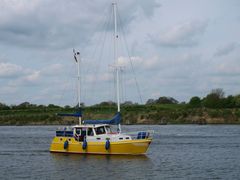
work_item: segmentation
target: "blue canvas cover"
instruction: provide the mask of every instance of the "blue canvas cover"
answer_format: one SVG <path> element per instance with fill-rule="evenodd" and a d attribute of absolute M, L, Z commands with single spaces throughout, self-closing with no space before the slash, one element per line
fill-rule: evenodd
<path fill-rule="evenodd" d="M 82 117 L 82 113 L 81 112 L 77 112 L 75 113 L 70 113 L 72 114 L 66 113 L 57 113 L 58 116 L 67 116 L 78 117 Z"/>
<path fill-rule="evenodd" d="M 86 124 L 113 124 L 117 125 L 115 124 L 120 124 L 121 119 L 121 115 L 120 112 L 117 112 L 114 117 L 110 120 L 84 120 L 83 123 Z"/>

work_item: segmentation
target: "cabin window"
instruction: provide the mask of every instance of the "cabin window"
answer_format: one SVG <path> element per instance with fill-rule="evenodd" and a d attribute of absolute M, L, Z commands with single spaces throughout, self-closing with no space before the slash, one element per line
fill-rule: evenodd
<path fill-rule="evenodd" d="M 95 127 L 95 131 L 97 135 L 104 134 L 106 133 L 105 130 L 104 126 L 96 128 Z"/>
<path fill-rule="evenodd" d="M 86 136 L 87 132 L 87 129 L 85 128 L 79 127 L 81 128 L 77 128 L 76 127 L 74 136 L 77 141 L 83 141 L 85 136 Z"/>
<path fill-rule="evenodd" d="M 87 129 L 83 128 L 81 130 L 81 136 L 84 136 L 82 137 L 86 136 L 86 130 Z"/>
<path fill-rule="evenodd" d="M 81 135 L 81 129 L 80 128 L 76 128 L 76 134 Z"/>
<path fill-rule="evenodd" d="M 108 133 L 112 133 L 111 128 L 108 126 L 106 126 L 106 132 Z"/>
<path fill-rule="evenodd" d="M 76 131 L 75 131 L 77 135 L 84 136 L 86 136 L 86 128 L 76 128 Z"/>
<path fill-rule="evenodd" d="M 94 134 L 93 129 L 92 128 L 88 128 L 87 135 L 89 136 L 93 136 Z"/>

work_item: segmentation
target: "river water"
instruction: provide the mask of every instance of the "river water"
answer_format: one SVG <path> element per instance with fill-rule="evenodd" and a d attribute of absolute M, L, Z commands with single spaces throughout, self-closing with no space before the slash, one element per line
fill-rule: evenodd
<path fill-rule="evenodd" d="M 136 126 L 122 126 L 123 131 L 135 131 L 144 129 L 155 130 L 154 139 L 146 155 L 138 156 L 121 156 L 115 155 L 111 156 L 99 155 L 84 155 L 53 153 L 49 153 L 49 147 L 52 139 L 55 134 L 56 126 L 4 126 L 0 127 L 0 179 L 91 179 L 97 179 L 101 180 L 110 179 L 240 179 L 240 126 L 236 125 L 163 125 L 147 126 L 140 125 Z"/>

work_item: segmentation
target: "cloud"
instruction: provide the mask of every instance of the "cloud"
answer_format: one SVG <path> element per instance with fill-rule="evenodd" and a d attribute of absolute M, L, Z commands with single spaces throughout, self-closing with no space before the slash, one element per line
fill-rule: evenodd
<path fill-rule="evenodd" d="M 23 73 L 23 68 L 21 66 L 14 64 L 4 62 L 0 62 L 0 78 L 10 78 L 14 77 L 16 78 L 18 76 L 23 74 L 24 72 Z"/>
<path fill-rule="evenodd" d="M 117 54 L 119 55 L 118 64 L 125 66 L 125 71 L 122 75 L 125 80 L 128 97 L 133 101 L 139 101 L 130 62 L 126 54 L 130 54 L 139 86 L 143 96 L 147 99 L 153 96 L 172 96 L 180 100 L 185 100 L 194 95 L 204 95 L 217 86 L 221 85 L 229 91 L 225 93 L 239 92 L 238 82 L 240 69 L 239 58 L 239 23 L 236 23 L 236 19 L 239 15 L 236 6 L 232 3 L 223 2 L 219 4 L 218 0 L 195 2 L 184 0 L 180 2 L 176 0 L 170 1 L 148 0 L 117 0 L 120 19 L 119 24 L 125 30 L 125 35 L 121 34 L 121 28 L 119 27 L 119 37 Z M 112 32 L 112 19 L 107 15 L 112 15 L 111 6 L 111 1 L 107 0 L 78 1 L 74 0 L 36 0 L 32 1 L 26 0 L 2 0 L 0 4 L 0 52 L 0 79 L 2 86 L 0 90 L 2 100 L 8 103 L 14 103 L 29 100 L 34 100 L 38 103 L 58 103 L 59 94 L 64 94 L 64 104 L 76 99 L 76 69 L 72 55 L 73 47 L 81 52 L 82 62 L 81 66 L 83 97 L 84 103 L 94 103 L 111 98 L 107 93 L 114 78 L 112 70 L 108 69 L 108 65 L 113 63 L 112 43 L 113 39 Z M 85 98 L 84 90 L 89 97 Z M 123 49 L 127 43 L 129 48 Z M 56 99 L 52 97 L 56 94 Z M 70 96 L 75 93 L 74 97 Z"/>
<path fill-rule="evenodd" d="M 56 64 L 48 65 L 50 66 L 37 70 L 35 69 L 25 68 L 19 65 L 5 62 L 0 62 L 0 78 L 2 78 L 6 79 L 7 85 L 12 86 L 25 86 L 34 85 L 38 84 L 42 77 L 45 76 L 49 77 L 49 75 L 57 77 L 62 70 L 62 65 Z"/>
<path fill-rule="evenodd" d="M 99 82 L 103 83 L 104 82 L 108 82 L 112 80 L 113 80 L 113 75 L 110 73 L 102 73 L 100 76 L 96 77 L 96 74 L 87 74 L 86 77 L 86 82 L 89 83 L 94 83 Z"/>
<path fill-rule="evenodd" d="M 227 60 L 229 59 L 225 59 L 221 62 L 218 62 L 215 67 L 213 73 L 214 75 L 223 76 L 239 76 L 240 74 L 240 67 L 239 58 L 230 58 L 232 59 Z"/>
<path fill-rule="evenodd" d="M 149 70 L 154 70 L 156 67 L 157 69 L 160 62 L 161 62 L 159 57 L 155 56 L 156 57 L 147 58 L 137 57 L 139 56 L 134 57 L 130 57 L 130 60 L 129 57 L 124 57 L 122 56 L 118 58 L 118 63 L 117 63 L 119 66 L 128 67 L 130 68 L 131 66 L 131 61 L 135 69 L 137 69 L 144 70 L 142 69 Z"/>
<path fill-rule="evenodd" d="M 56 64 L 50 64 L 49 66 L 45 67 L 42 69 L 41 68 L 41 73 L 42 75 L 51 76 L 56 76 L 62 74 L 64 71 L 64 66 L 62 64 L 58 64 L 58 63 Z"/>
<path fill-rule="evenodd" d="M 28 47 L 28 48 L 57 49 L 61 49 L 80 45 L 85 46 L 85 44 L 89 42 L 96 32 L 106 31 L 101 24 L 104 24 L 106 20 L 105 16 L 110 14 L 110 4 L 108 0 L 100 1 L 72 1 L 56 0 L 51 1 L 43 0 L 30 1 L 22 0 L 18 1 L 14 0 L 12 1 L 5 1 L 1 2 L 0 11 L 1 11 L 0 32 L 0 39 L 1 43 L 5 43 L 10 45 Z M 143 14 L 147 17 L 151 16 L 158 4 L 155 0 L 151 0 L 147 3 L 144 1 L 139 1 L 134 0 L 130 1 L 126 1 L 118 3 L 125 8 L 124 13 L 128 14 L 127 18 L 123 18 L 122 25 L 126 26 L 134 19 L 134 15 L 139 8 L 142 9 Z M 128 17 L 132 17 L 130 21 Z"/>
<path fill-rule="evenodd" d="M 203 34 L 207 26 L 207 22 L 195 21 L 190 21 L 192 22 L 188 22 L 176 25 L 169 29 L 164 32 L 157 32 L 159 33 L 153 35 L 149 35 L 149 38 L 150 42 L 158 46 L 169 47 L 175 47 L 173 48 L 180 47 L 189 47 L 194 46 L 198 44 L 198 37 L 202 34 Z"/>
<path fill-rule="evenodd" d="M 122 1 L 118 3 L 121 11 L 123 11 L 127 13 L 130 17 L 133 16 L 135 17 L 141 14 L 135 14 L 138 13 L 144 12 L 143 13 L 147 18 L 152 17 L 154 13 L 157 8 L 161 7 L 161 5 L 158 1 L 154 0 L 147 0 L 149 1 L 141 0 L 130 0 L 128 1 Z"/>
<path fill-rule="evenodd" d="M 144 12 L 146 16 L 150 17 L 153 16 L 154 12 L 155 9 L 160 7 L 161 5 L 160 3 L 154 0 L 155 1 L 145 1 L 143 0 L 140 4 L 140 6 Z M 139 2 L 138 0 L 136 3 Z"/>
<path fill-rule="evenodd" d="M 145 58 L 137 56 L 131 57 L 131 59 L 133 66 L 135 70 L 139 70 L 144 72 L 155 71 L 160 71 L 166 74 L 167 72 L 167 75 L 170 69 L 174 69 L 174 72 L 170 72 L 173 74 L 177 74 L 175 73 L 184 69 L 188 68 L 189 69 L 194 68 L 192 67 L 199 64 L 197 63 L 201 63 L 201 54 L 187 53 L 181 53 L 183 54 L 178 54 L 171 57 L 162 57 L 158 55 L 156 55 L 152 57 L 147 57 Z M 118 60 L 118 65 L 130 68 L 131 67 L 131 63 L 129 58 L 127 57 L 119 57 Z M 188 66 L 185 65 L 188 64 Z"/>
<path fill-rule="evenodd" d="M 31 86 L 35 85 L 39 86 L 41 85 L 39 81 L 40 81 L 41 77 L 40 75 L 40 71 L 34 71 L 32 70 L 28 72 L 29 73 L 23 74 L 23 75 L 16 78 L 12 79 L 8 81 L 8 86 L 15 87 L 19 86 L 19 88 L 23 86 Z"/>
<path fill-rule="evenodd" d="M 1 87 L 0 90 L 0 94 L 5 95 L 11 95 L 16 93 L 17 89 L 16 87 L 8 86 L 3 86 L 5 87 Z"/>
<path fill-rule="evenodd" d="M 34 72 L 24 77 L 23 80 L 28 81 L 26 82 L 31 82 L 32 83 L 36 81 L 40 78 L 40 71 L 34 71 Z"/>
<path fill-rule="evenodd" d="M 229 54 L 233 51 L 238 47 L 240 46 L 235 42 L 228 44 L 222 47 L 217 48 L 216 53 L 215 51 L 214 56 L 218 57 L 223 56 L 225 56 Z"/>

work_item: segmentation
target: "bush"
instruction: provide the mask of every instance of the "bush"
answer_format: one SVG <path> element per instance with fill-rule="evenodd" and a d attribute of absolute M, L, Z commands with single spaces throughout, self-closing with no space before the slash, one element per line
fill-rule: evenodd
<path fill-rule="evenodd" d="M 178 104 L 178 101 L 175 99 L 171 97 L 167 97 L 163 96 L 164 97 L 158 97 L 160 98 L 156 100 L 156 103 L 159 104 Z"/>
<path fill-rule="evenodd" d="M 211 108 L 223 108 L 224 106 L 225 100 L 224 95 L 224 91 L 222 89 L 218 88 L 219 89 L 213 89 L 210 94 L 209 94 L 203 99 L 203 103 L 204 107 Z"/>
<path fill-rule="evenodd" d="M 201 107 L 201 99 L 199 97 L 195 96 L 191 98 L 189 102 L 190 107 L 195 107 L 193 108 Z"/>

